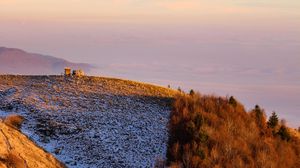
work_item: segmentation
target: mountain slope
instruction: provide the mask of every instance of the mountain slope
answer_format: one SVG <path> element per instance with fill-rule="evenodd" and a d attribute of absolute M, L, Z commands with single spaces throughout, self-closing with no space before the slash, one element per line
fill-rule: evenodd
<path fill-rule="evenodd" d="M 156 160 L 161 160 L 157 164 L 165 164 L 164 159 L 172 167 L 250 167 L 285 167 L 298 168 L 300 164 L 300 146 L 299 133 L 293 132 L 282 123 L 278 123 L 273 129 L 269 127 L 263 110 L 258 106 L 248 112 L 244 109 L 243 105 L 233 98 L 201 95 L 193 92 L 186 94 L 162 87 L 126 80 L 98 77 L 88 77 L 76 78 L 61 76 L 24 76 L 0 75 L 0 110 L 6 111 L 6 115 L 12 112 L 20 114 L 26 118 L 22 128 L 24 133 L 63 162 L 69 167 L 153 167 Z"/>
<path fill-rule="evenodd" d="M 53 154 L 69 167 L 153 167 L 156 159 L 165 158 L 167 147 L 167 124 L 169 119 L 170 107 L 170 100 L 177 92 L 170 89 L 147 84 L 124 80 L 108 78 L 94 77 L 70 78 L 62 76 L 12 76 L 0 75 L 0 108 L 8 114 L 12 112 L 19 113 L 27 119 L 23 124 L 22 131 L 26 133 L 29 137 L 33 139 L 42 147 Z"/>
<path fill-rule="evenodd" d="M 58 58 L 50 56 L 46 56 L 38 54 L 30 53 L 24 51 L 19 49 L 12 48 L 0 47 L 0 74 L 32 74 L 36 75 L 41 74 L 59 74 L 63 72 L 63 68 L 67 66 L 71 67 L 74 69 L 78 69 L 80 68 L 86 71 L 90 71 L 93 67 L 91 65 L 87 64 L 79 63 L 80 64 L 70 62 L 63 59 Z"/>
<path fill-rule="evenodd" d="M 173 167 L 206 168 L 230 168 L 234 167 L 239 168 L 300 168 L 300 140 L 296 133 L 291 132 L 289 128 L 274 115 L 267 121 L 266 116 L 263 109 L 256 105 L 254 109 L 248 112 L 245 109 L 234 97 L 219 97 L 196 94 L 184 94 L 176 96 L 169 123 L 170 127 L 169 133 L 168 156 L 168 164 Z"/>
<path fill-rule="evenodd" d="M 0 168 L 11 168 L 15 167 L 20 168 L 24 168 L 28 167 L 31 168 L 35 167 L 40 168 L 60 168 L 64 166 L 51 155 L 47 153 L 42 149 L 38 147 L 32 142 L 24 135 L 20 132 L 14 128 L 5 124 L 0 120 L 0 147 L 1 145 L 0 152 Z"/>

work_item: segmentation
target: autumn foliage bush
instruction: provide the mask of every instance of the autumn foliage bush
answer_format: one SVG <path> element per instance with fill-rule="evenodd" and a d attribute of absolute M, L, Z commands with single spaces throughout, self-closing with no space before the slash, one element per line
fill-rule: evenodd
<path fill-rule="evenodd" d="M 169 125 L 169 138 L 167 156 L 167 163 L 169 167 L 188 168 L 236 168 L 283 168 L 300 168 L 300 144 L 299 139 L 290 136 L 286 127 L 282 125 L 277 128 L 268 127 L 266 116 L 264 110 L 257 106 L 249 112 L 246 111 L 242 104 L 237 101 L 234 97 L 226 98 L 228 97 L 203 96 L 198 93 L 188 94 L 180 93 L 175 99 Z"/>
<path fill-rule="evenodd" d="M 13 114 L 14 115 L 10 115 L 5 118 L 4 121 L 5 124 L 12 126 L 18 129 L 20 128 L 22 123 L 24 120 L 24 118 L 23 117 L 19 115 Z"/>

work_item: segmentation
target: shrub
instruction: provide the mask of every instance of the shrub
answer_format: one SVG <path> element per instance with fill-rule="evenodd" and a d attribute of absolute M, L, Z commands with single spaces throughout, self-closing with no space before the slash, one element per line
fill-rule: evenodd
<path fill-rule="evenodd" d="M 278 129 L 277 135 L 279 135 L 282 140 L 284 140 L 289 141 L 291 138 L 290 132 L 289 134 L 287 127 L 286 129 L 286 126 L 282 125 L 279 130 Z"/>
<path fill-rule="evenodd" d="M 7 166 L 10 167 L 15 168 L 13 167 L 19 168 L 23 167 L 27 167 L 24 163 L 23 159 L 19 156 L 10 152 L 7 157 L 8 158 L 5 158 L 4 162 L 6 162 Z"/>
<path fill-rule="evenodd" d="M 256 124 L 260 131 L 261 136 L 262 135 L 265 135 L 267 132 L 267 128 L 266 130 L 267 125 L 266 120 L 266 115 L 263 109 L 258 105 L 256 105 L 254 109 L 251 111 L 250 112 L 250 117 L 254 119 Z"/>
<path fill-rule="evenodd" d="M 12 126 L 19 129 L 20 128 L 22 123 L 24 120 L 24 118 L 22 116 L 18 115 L 10 115 L 8 116 L 4 119 L 4 123 L 8 125 Z"/>

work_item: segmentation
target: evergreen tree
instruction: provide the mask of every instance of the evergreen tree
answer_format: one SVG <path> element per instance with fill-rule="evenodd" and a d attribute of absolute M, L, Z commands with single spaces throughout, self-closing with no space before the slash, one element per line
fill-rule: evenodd
<path fill-rule="evenodd" d="M 261 109 L 259 105 L 256 105 L 253 111 L 254 111 L 256 122 L 259 128 L 263 129 L 264 128 L 265 128 L 266 117 L 263 109 Z"/>
<path fill-rule="evenodd" d="M 195 93 L 193 89 L 191 89 L 189 94 L 190 94 L 192 97 Z"/>
<path fill-rule="evenodd" d="M 261 119 L 263 116 L 263 111 L 260 107 L 259 105 L 256 105 L 254 110 L 255 112 L 255 114 L 257 119 Z"/>
<path fill-rule="evenodd" d="M 274 112 L 273 112 L 269 119 L 267 124 L 269 128 L 270 128 L 274 129 L 278 124 L 279 120 L 277 114 Z"/>
<path fill-rule="evenodd" d="M 230 100 L 228 101 L 230 105 L 234 106 L 235 108 L 237 106 L 237 102 L 235 98 L 232 96 L 228 99 Z"/>

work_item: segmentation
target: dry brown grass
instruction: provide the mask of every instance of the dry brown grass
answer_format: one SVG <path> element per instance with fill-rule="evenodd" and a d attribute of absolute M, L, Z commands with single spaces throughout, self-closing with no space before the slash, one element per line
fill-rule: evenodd
<path fill-rule="evenodd" d="M 300 161 L 300 144 L 299 139 L 294 136 L 289 140 L 282 140 L 282 137 L 273 133 L 274 131 L 267 127 L 266 121 L 266 117 L 263 110 L 259 106 L 247 113 L 242 104 L 231 98 L 226 98 L 210 96 L 202 96 L 199 94 L 189 95 L 181 94 L 176 97 L 169 125 L 170 133 L 167 156 L 170 167 L 209 168 L 217 167 L 234 168 L 272 168 L 294 168 L 299 167 Z"/>
<path fill-rule="evenodd" d="M 54 168 L 66 167 L 63 165 L 51 155 L 39 147 L 33 142 L 31 141 L 24 135 L 19 131 L 12 127 L 7 124 L 0 122 L 0 167 L 13 168 L 19 168 L 26 167 L 31 168 L 35 167 L 44 168 Z"/>
<path fill-rule="evenodd" d="M 22 116 L 14 114 L 15 115 L 11 115 L 7 116 L 4 120 L 4 123 L 10 126 L 12 126 L 19 129 L 20 128 L 22 123 L 24 120 L 24 118 Z"/>
<path fill-rule="evenodd" d="M 300 131 L 299 131 L 295 129 L 290 128 L 289 130 L 292 135 L 300 139 Z"/>

